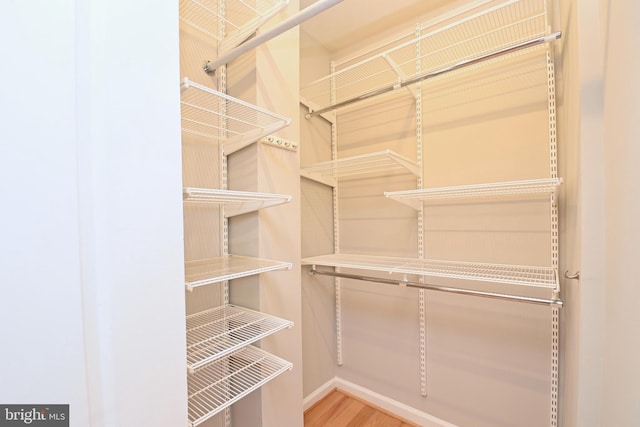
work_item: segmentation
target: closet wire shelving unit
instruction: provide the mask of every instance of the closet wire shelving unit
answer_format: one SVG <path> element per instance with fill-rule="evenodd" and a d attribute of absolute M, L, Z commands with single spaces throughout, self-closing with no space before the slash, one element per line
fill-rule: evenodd
<path fill-rule="evenodd" d="M 338 365 L 342 360 L 340 277 L 377 281 L 379 278 L 340 273 L 343 268 L 383 272 L 399 275 L 399 279 L 380 280 L 384 283 L 407 284 L 406 274 L 412 274 L 420 276 L 419 286 L 426 278 L 448 278 L 550 289 L 552 298 L 532 302 L 547 304 L 551 307 L 552 352 L 551 361 L 550 426 L 558 426 L 559 335 L 560 283 L 558 273 L 558 189 L 562 181 L 557 175 L 557 147 L 555 124 L 555 74 L 553 60 L 553 41 L 561 37 L 560 33 L 551 31 L 552 0 L 509 0 L 504 2 L 478 1 L 473 8 L 425 26 L 418 26 L 415 32 L 338 64 L 332 62 L 332 73 L 301 88 L 301 103 L 308 107 L 307 119 L 316 116 L 327 117 L 329 112 L 354 110 L 360 106 L 388 100 L 390 96 L 409 96 L 415 98 L 418 156 L 422 156 L 422 114 L 429 112 L 422 106 L 424 97 L 441 97 L 430 104 L 434 110 L 485 99 L 493 93 L 518 88 L 540 89 L 548 94 L 549 146 L 549 177 L 540 179 L 423 189 L 421 169 L 418 174 L 418 190 L 387 192 L 384 196 L 410 206 L 419 211 L 419 259 L 395 258 L 341 253 L 337 243 L 334 253 L 302 259 L 302 264 L 311 266 L 310 274 L 324 274 L 335 277 L 336 297 L 336 344 Z M 547 197 L 550 204 L 551 261 L 549 266 L 524 266 L 423 259 L 423 234 L 422 214 L 425 204 L 435 201 L 453 201 L 465 198 L 505 198 L 524 199 L 534 197 Z M 426 397 L 424 299 L 420 290 L 421 368 L 421 392 Z M 339 168 L 341 160 L 336 157 L 335 117 L 332 122 L 332 161 L 322 165 L 325 169 Z M 334 234 L 338 243 L 337 184 L 325 178 L 323 182 L 334 186 Z M 312 167 L 303 172 L 303 176 L 313 179 Z M 334 271 L 317 271 L 318 266 L 333 267 Z M 498 78 L 493 71 L 498 69 L 504 71 Z M 518 300 L 520 295 L 503 295 Z M 449 105 L 442 105 L 441 99 L 448 99 Z M 474 81 L 468 81 L 468 75 L 473 75 Z"/>
<path fill-rule="evenodd" d="M 244 308 L 228 304 L 228 291 L 224 291 L 224 305 L 187 316 L 187 363 L 189 394 L 189 426 L 196 426 L 209 419 L 280 374 L 292 368 L 292 364 L 250 345 L 278 331 L 294 326 L 292 322 Z M 229 280 L 277 270 L 291 269 L 291 263 L 228 254 L 224 243 L 223 256 L 210 259 L 190 261 L 185 262 L 185 288 L 190 291 L 197 287 L 219 283 L 226 287 Z M 227 218 L 286 203 L 291 200 L 291 196 L 278 194 L 184 187 L 184 203 L 203 203 L 219 207 L 225 230 Z M 244 143 L 261 137 L 250 129 L 251 137 L 239 133 Z M 218 120 L 213 110 L 206 113 Z"/>
<path fill-rule="evenodd" d="M 198 287 L 216 284 L 222 286 L 223 301 L 221 305 L 187 316 L 188 424 L 194 427 L 224 411 L 224 424 L 230 426 L 231 421 L 229 407 L 240 399 L 291 368 L 292 364 L 252 345 L 265 337 L 293 326 L 293 322 L 234 305 L 229 303 L 229 280 L 280 270 L 291 269 L 292 263 L 228 254 L 228 218 L 289 202 L 290 195 L 227 190 L 227 156 L 289 125 L 290 119 L 233 97 L 226 94 L 226 67 L 222 66 L 218 78 L 219 91 L 184 78 L 181 84 L 181 108 L 182 130 L 185 135 L 192 135 L 197 143 L 214 144 L 218 147 L 221 175 L 221 189 L 188 187 L 183 188 L 183 203 L 208 205 L 218 210 L 221 223 L 221 257 L 186 261 L 185 266 L 185 287 L 188 292 Z M 180 0 L 180 23 L 196 30 L 214 45 L 220 55 L 239 46 L 264 23 L 288 5 L 288 0 L 257 0 L 251 3 L 240 0 Z"/>

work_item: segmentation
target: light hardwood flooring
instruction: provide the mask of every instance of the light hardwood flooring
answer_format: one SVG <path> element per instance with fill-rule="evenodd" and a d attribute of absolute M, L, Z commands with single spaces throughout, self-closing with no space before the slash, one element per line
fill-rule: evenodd
<path fill-rule="evenodd" d="M 329 394 L 305 412 L 304 417 L 304 427 L 419 427 L 415 425 L 397 418 L 362 401 L 338 390 L 335 390 Z"/>

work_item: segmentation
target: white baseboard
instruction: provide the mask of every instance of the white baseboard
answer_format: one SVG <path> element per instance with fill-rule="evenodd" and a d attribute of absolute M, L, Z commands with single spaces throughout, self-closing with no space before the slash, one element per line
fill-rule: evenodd
<path fill-rule="evenodd" d="M 337 388 L 336 383 L 336 376 L 319 387 L 303 399 L 303 410 L 306 411 L 307 410 L 335 389 Z"/>
<path fill-rule="evenodd" d="M 323 398 L 336 388 L 372 404 L 372 405 L 406 420 L 424 427 L 458 427 L 458 426 L 416 409 L 398 401 L 394 400 L 375 392 L 345 380 L 338 377 L 334 377 L 308 395 L 303 401 L 303 406 L 305 411 Z"/>

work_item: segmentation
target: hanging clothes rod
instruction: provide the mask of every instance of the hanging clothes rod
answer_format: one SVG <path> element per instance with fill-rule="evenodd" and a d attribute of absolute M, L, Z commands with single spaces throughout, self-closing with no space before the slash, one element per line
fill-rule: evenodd
<path fill-rule="evenodd" d="M 542 305 L 556 306 L 563 307 L 563 301 L 558 299 L 549 299 L 503 294 L 441 286 L 423 283 L 401 280 L 394 280 L 375 277 L 333 272 L 329 271 L 323 271 L 312 268 L 309 272 L 310 275 L 320 275 L 366 281 L 386 284 L 390 284 L 422 289 L 450 293 L 474 296 L 533 304 Z"/>
<path fill-rule="evenodd" d="M 275 27 L 249 40 L 235 48 L 226 54 L 213 61 L 206 61 L 203 67 L 204 71 L 209 75 L 213 75 L 217 68 L 232 61 L 250 50 L 313 17 L 327 9 L 343 1 L 344 0 L 318 0 L 317 2 L 299 12 L 281 23 Z"/>
<path fill-rule="evenodd" d="M 329 106 L 318 110 L 311 110 L 304 116 L 308 119 L 311 117 L 318 115 L 364 100 L 383 94 L 400 89 L 449 72 L 467 67 L 497 57 L 558 39 L 562 36 L 561 32 L 556 32 L 545 36 L 543 36 L 502 49 L 474 58 L 467 60 L 461 61 L 448 67 L 438 70 L 425 73 L 417 76 L 358 96 Z"/>

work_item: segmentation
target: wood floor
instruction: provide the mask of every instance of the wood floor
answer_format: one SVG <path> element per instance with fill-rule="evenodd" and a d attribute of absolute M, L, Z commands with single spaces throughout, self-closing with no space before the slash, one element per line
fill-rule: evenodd
<path fill-rule="evenodd" d="M 419 427 L 390 415 L 359 400 L 336 389 L 304 413 L 304 427 Z"/>

